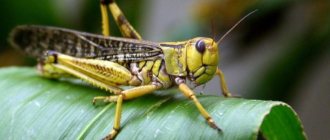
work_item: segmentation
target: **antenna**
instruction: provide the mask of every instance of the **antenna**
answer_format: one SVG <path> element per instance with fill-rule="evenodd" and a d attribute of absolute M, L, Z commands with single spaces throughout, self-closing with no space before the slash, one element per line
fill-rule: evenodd
<path fill-rule="evenodd" d="M 211 26 L 212 38 L 215 39 L 216 35 L 215 31 L 215 27 L 214 16 L 211 21 Z M 212 47 L 214 42 L 215 41 L 212 41 Z"/>
<path fill-rule="evenodd" d="M 249 13 L 242 18 L 233 26 L 217 41 L 217 44 L 220 44 L 227 35 L 234 29 L 236 29 L 234 28 L 238 25 L 245 19 L 249 16 L 259 10 L 257 9 Z"/>

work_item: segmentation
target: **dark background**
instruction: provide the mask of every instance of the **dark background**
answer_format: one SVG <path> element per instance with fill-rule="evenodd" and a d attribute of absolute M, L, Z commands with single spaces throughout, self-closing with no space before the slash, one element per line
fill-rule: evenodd
<path fill-rule="evenodd" d="M 193 37 L 200 36 L 219 38 L 242 17 L 253 10 L 259 10 L 241 23 L 220 45 L 221 53 L 220 67 L 224 70 L 229 88 L 233 94 L 252 99 L 275 100 L 283 101 L 291 105 L 299 115 L 304 125 L 307 135 L 311 139 L 327 139 L 330 131 L 330 23 L 330 2 L 326 0 L 302 0 L 298 1 L 278 0 L 268 1 L 246 0 L 180 0 L 117 0 L 118 4 L 134 27 L 141 33 L 144 39 L 154 41 L 174 41 L 185 40 Z M 1 0 L 0 5 L 0 67 L 35 65 L 34 59 L 28 59 L 10 47 L 7 41 L 8 34 L 15 26 L 23 24 L 33 24 L 55 26 L 101 34 L 101 24 L 98 0 L 42 0 L 15 0 Z M 219 83 L 217 77 L 210 82 L 196 89 L 197 92 L 219 94 Z M 111 31 L 113 36 L 121 36 L 111 17 Z"/>

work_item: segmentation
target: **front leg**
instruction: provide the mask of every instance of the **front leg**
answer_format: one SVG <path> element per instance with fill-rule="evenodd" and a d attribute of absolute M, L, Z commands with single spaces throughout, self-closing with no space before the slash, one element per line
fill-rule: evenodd
<path fill-rule="evenodd" d="M 225 79 L 224 75 L 220 68 L 217 68 L 216 74 L 216 76 L 217 74 L 220 79 L 221 86 L 220 84 L 222 92 L 225 97 L 231 97 L 232 96 L 228 89 Z"/>

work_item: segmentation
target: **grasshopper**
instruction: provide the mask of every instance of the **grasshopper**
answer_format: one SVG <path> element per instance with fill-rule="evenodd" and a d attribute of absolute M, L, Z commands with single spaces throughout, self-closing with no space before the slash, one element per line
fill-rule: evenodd
<path fill-rule="evenodd" d="M 223 73 L 218 66 L 219 57 L 218 53 L 221 40 L 248 15 L 243 18 L 237 23 L 218 41 L 211 38 L 199 37 L 184 41 L 172 42 L 164 42 L 158 43 L 142 40 L 141 36 L 130 24 L 114 0 L 100 0 L 100 4 L 102 21 L 102 35 L 91 34 L 67 29 L 53 27 L 30 25 L 25 25 L 17 26 L 10 34 L 10 41 L 11 45 L 31 56 L 38 58 L 38 71 L 44 76 L 50 78 L 73 77 L 81 79 L 94 86 L 115 94 L 110 96 L 102 96 L 94 97 L 93 104 L 98 101 L 109 102 L 116 102 L 116 108 L 113 129 L 104 139 L 113 139 L 119 133 L 122 108 L 123 101 L 133 99 L 146 94 L 149 94 L 156 90 L 177 87 L 187 98 L 191 99 L 207 122 L 209 126 L 219 131 L 221 131 L 211 116 L 204 108 L 186 82 L 190 80 L 195 87 L 206 83 L 216 75 L 220 78 L 222 92 L 225 97 L 230 97 L 231 95 L 227 87 Z M 108 16 L 108 7 L 111 12 L 124 38 L 114 37 L 110 36 L 110 30 Z M 123 85 L 135 86 L 134 88 L 123 90 L 118 86 Z"/>

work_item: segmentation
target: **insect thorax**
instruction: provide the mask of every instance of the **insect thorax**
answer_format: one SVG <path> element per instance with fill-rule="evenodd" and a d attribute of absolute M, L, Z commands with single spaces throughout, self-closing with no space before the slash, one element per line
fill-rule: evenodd
<path fill-rule="evenodd" d="M 212 79 L 216 71 L 218 62 L 218 48 L 217 44 L 214 40 L 210 38 L 201 37 L 197 37 L 190 40 L 185 41 L 181 42 L 165 42 L 160 44 L 162 50 L 164 55 L 164 59 L 167 73 L 172 76 L 190 80 L 196 86 L 203 84 L 207 82 Z"/>
<path fill-rule="evenodd" d="M 163 88 L 167 88 L 173 85 L 171 75 L 169 75 L 166 71 L 164 63 L 165 63 L 163 59 L 161 58 L 159 58 L 155 60 L 150 60 L 137 62 L 133 62 L 126 66 L 129 68 L 133 76 L 132 80 L 129 83 L 129 85 L 135 86 L 142 85 L 147 85 L 153 83 L 161 84 Z"/>

